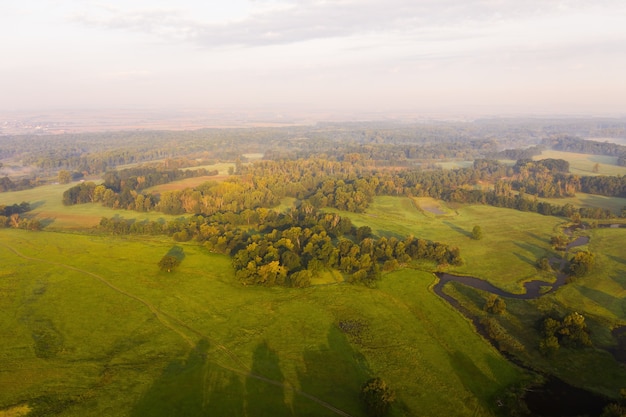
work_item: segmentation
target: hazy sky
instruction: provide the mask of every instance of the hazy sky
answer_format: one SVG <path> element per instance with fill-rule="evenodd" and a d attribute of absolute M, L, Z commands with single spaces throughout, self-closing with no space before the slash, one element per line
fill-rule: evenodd
<path fill-rule="evenodd" d="M 0 110 L 132 108 L 236 109 L 241 108 L 306 109 L 349 111 L 480 111 L 502 113 L 572 112 L 626 114 L 626 1 L 622 0 L 293 0 L 123 0 L 1 0 L 0 5 Z"/>

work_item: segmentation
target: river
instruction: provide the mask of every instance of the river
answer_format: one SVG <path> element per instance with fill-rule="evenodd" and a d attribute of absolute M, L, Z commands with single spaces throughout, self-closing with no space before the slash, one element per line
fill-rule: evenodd
<path fill-rule="evenodd" d="M 534 388 L 526 393 L 524 399 L 532 415 L 547 417 L 567 417 L 583 415 L 592 416 L 600 416 L 604 407 L 611 402 L 606 398 L 586 390 L 572 386 L 553 376 L 549 376 L 542 386 Z M 456 275 L 445 273 L 437 273 L 438 281 L 433 288 L 434 292 L 471 320 L 479 333 L 488 339 L 487 335 L 477 317 L 473 315 L 454 298 L 443 291 L 445 284 L 452 281 L 506 298 L 531 300 L 554 291 L 563 285 L 567 283 L 567 274 L 559 272 L 554 283 L 537 280 L 524 283 L 525 293 L 519 294 L 506 292 L 484 280 L 473 277 Z M 568 251 L 575 247 L 584 245 L 589 242 L 589 237 L 583 236 L 576 239 L 567 245 L 565 255 L 560 264 L 560 269 L 563 269 Z M 620 331 L 626 333 L 626 327 L 619 329 L 625 329 Z"/>

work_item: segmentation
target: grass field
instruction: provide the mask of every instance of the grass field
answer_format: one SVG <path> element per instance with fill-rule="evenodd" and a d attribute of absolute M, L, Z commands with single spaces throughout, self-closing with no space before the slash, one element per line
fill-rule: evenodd
<path fill-rule="evenodd" d="M 465 264 L 459 267 L 450 267 L 451 272 L 479 277 L 486 279 L 505 290 L 512 292 L 523 292 L 523 282 L 537 278 L 536 261 L 542 257 L 553 253 L 550 243 L 551 236 L 557 233 L 560 225 L 565 221 L 554 217 L 481 205 L 453 207 L 447 206 L 445 202 L 428 199 L 412 199 L 405 197 L 376 197 L 374 202 L 364 214 L 341 212 L 342 215 L 349 216 L 356 226 L 369 225 L 376 234 L 401 237 L 412 235 L 448 244 L 460 248 Z M 471 233 L 474 225 L 479 225 L 483 232 L 483 238 L 478 241 L 472 239 Z M 436 207 L 441 214 L 434 214 L 431 207 Z"/>
<path fill-rule="evenodd" d="M 598 155 L 594 155 L 547 150 L 532 159 L 537 160 L 550 158 L 567 160 L 570 164 L 570 173 L 582 176 L 609 175 L 626 175 L 626 167 L 617 165 L 617 157 Z M 595 163 L 599 164 L 598 172 L 594 172 Z"/>
<path fill-rule="evenodd" d="M 496 396 L 504 387 L 519 380 L 521 373 L 474 332 L 469 323 L 428 289 L 435 278 L 429 273 L 405 270 L 386 275 L 377 289 L 346 285 L 320 286 L 302 289 L 243 287 L 235 281 L 228 257 L 206 252 L 201 246 L 180 244 L 186 257 L 174 273 L 159 272 L 157 262 L 174 244 L 168 239 L 141 239 L 13 230 L 0 230 L 0 387 L 0 408 L 32 407 L 31 415 L 87 416 L 256 415 L 332 416 L 341 411 L 353 416 L 364 415 L 358 400 L 359 386 L 370 376 L 381 376 L 397 391 L 398 401 L 392 415 L 492 415 Z M 359 332 L 347 336 L 337 326 L 339 322 L 362 323 Z"/>
<path fill-rule="evenodd" d="M 577 207 L 594 208 L 598 207 L 609 210 L 616 215 L 620 215 L 623 208 L 626 207 L 626 198 L 614 197 L 609 197 L 598 195 L 582 193 L 576 193 L 576 197 L 560 198 L 538 198 L 538 201 L 544 201 L 556 205 L 562 206 L 569 203 Z"/>
<path fill-rule="evenodd" d="M 525 377 L 477 334 L 470 323 L 429 289 L 435 279 L 431 273 L 406 269 L 386 274 L 375 289 L 336 283 L 341 277 L 329 270 L 313 287 L 302 289 L 243 287 L 235 279 L 229 257 L 210 253 L 195 243 L 176 243 L 166 237 L 117 237 L 55 232 L 95 226 L 102 216 L 159 219 L 167 216 L 114 210 L 90 204 L 67 207 L 61 204 L 61 194 L 69 185 L 52 185 L 31 190 L 0 194 L 0 205 L 30 201 L 34 215 L 48 223 L 44 232 L 0 229 L 0 409 L 0 417 L 31 410 L 27 416 L 133 416 L 210 415 L 301 416 L 364 415 L 358 397 L 359 386 L 370 376 L 380 376 L 391 384 L 399 397 L 392 416 L 429 415 L 493 416 L 496 396 L 507 386 Z M 508 291 L 522 292 L 522 282 L 547 276 L 538 274 L 534 264 L 540 257 L 553 254 L 549 241 L 565 222 L 560 218 L 486 206 L 457 206 L 429 198 L 377 197 L 365 214 L 346 213 L 356 226 L 369 225 L 377 235 L 404 237 L 410 234 L 460 247 L 465 264 L 449 271 L 483 278 Z M 626 323 L 626 234 L 623 229 L 592 229 L 587 248 L 597 255 L 597 266 L 593 274 L 535 301 L 508 300 L 504 324 L 528 349 L 529 361 L 570 381 L 581 383 L 612 396 L 626 374 L 605 351 L 568 351 L 550 360 L 537 355 L 536 322 L 546 310 L 579 311 L 587 316 L 595 344 L 606 346 L 613 344 L 610 327 Z M 445 288 L 479 313 L 486 295 L 465 287 L 449 285 Z M 186 254 L 178 270 L 172 273 L 160 272 L 156 263 L 177 244 Z M 356 334 L 343 333 L 339 323 L 358 323 Z M 470 238 L 473 226 L 480 225 L 484 237 L 478 241 Z M 294 201 L 286 199 L 280 209 L 288 208 Z"/>
<path fill-rule="evenodd" d="M 74 184 L 54 184 L 21 191 L 0 193 L 0 204 L 9 205 L 25 201 L 30 203 L 33 210 L 27 215 L 39 219 L 48 230 L 79 230 L 93 227 L 99 224 L 102 217 L 112 217 L 117 216 L 135 219 L 139 221 L 146 220 L 172 219 L 176 216 L 170 216 L 155 212 L 143 213 L 132 211 L 120 210 L 104 207 L 99 204 L 85 204 L 66 206 L 62 205 L 62 194 Z"/>

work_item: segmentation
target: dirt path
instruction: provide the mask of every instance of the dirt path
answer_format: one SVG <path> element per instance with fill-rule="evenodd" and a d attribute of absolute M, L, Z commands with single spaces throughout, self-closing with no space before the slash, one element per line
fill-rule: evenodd
<path fill-rule="evenodd" d="M 30 261 L 43 263 L 60 267 L 87 275 L 99 281 L 111 289 L 121 294 L 137 301 L 147 307 L 163 326 L 177 334 L 192 348 L 195 346 L 195 342 L 186 334 L 172 324 L 172 322 L 201 338 L 205 338 L 216 346 L 232 360 L 241 366 L 243 370 L 236 369 L 216 362 L 212 362 L 222 368 L 242 376 L 263 381 L 269 384 L 285 388 L 316 403 L 325 408 L 339 415 L 346 417 L 352 417 L 351 415 L 312 395 L 297 389 L 289 383 L 285 383 L 267 378 L 258 374 L 252 373 L 239 357 L 230 350 L 209 336 L 193 328 L 181 320 L 161 311 L 148 301 L 140 297 L 126 291 L 116 286 L 101 276 L 92 272 L 66 264 L 32 257 L 23 254 L 16 249 L 1 242 L 0 244 L 20 258 Z"/>

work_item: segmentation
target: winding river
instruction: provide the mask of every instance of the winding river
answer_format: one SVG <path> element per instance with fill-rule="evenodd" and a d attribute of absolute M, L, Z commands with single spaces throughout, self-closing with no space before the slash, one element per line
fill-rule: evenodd
<path fill-rule="evenodd" d="M 450 281 L 458 282 L 467 286 L 508 298 L 521 299 L 535 299 L 543 295 L 554 291 L 563 285 L 567 283 L 567 275 L 562 272 L 557 275 L 555 282 L 551 283 L 539 280 L 535 280 L 524 283 L 525 293 L 519 294 L 506 292 L 484 280 L 467 276 L 461 276 L 445 273 L 437 273 L 439 281 L 434 287 L 435 293 L 456 307 L 458 303 L 453 302 L 454 299 L 443 292 L 443 286 Z M 589 242 L 589 237 L 582 235 L 567 245 L 566 252 L 575 247 L 584 245 Z M 564 265 L 565 259 L 561 260 L 561 270 Z"/>
<path fill-rule="evenodd" d="M 563 417 L 577 415 L 599 416 L 609 401 L 605 398 L 588 391 L 572 386 L 550 375 L 545 384 L 526 393 L 524 400 L 533 415 L 548 417 Z M 567 274 L 559 272 L 554 283 L 537 280 L 524 283 L 525 293 L 519 294 L 506 292 L 484 280 L 473 277 L 456 275 L 445 273 L 437 273 L 438 281 L 433 288 L 434 292 L 472 321 L 478 332 L 489 340 L 485 330 L 477 317 L 473 315 L 454 298 L 443 291 L 445 284 L 452 281 L 506 298 L 531 300 L 552 292 L 567 283 Z M 589 237 L 581 236 L 568 244 L 563 259 L 551 259 L 551 263 L 560 262 L 559 270 L 563 270 L 568 251 L 575 247 L 584 245 L 589 242 Z M 516 363 L 513 358 L 508 358 Z M 626 333 L 626 328 L 622 331 Z"/>

